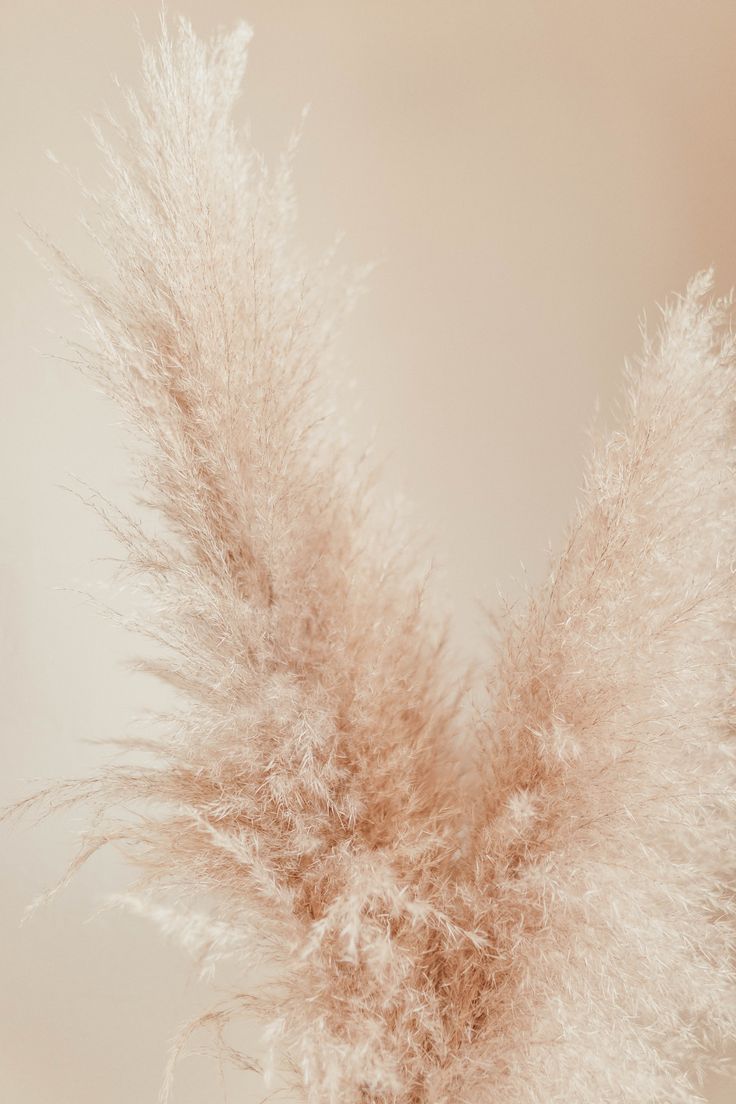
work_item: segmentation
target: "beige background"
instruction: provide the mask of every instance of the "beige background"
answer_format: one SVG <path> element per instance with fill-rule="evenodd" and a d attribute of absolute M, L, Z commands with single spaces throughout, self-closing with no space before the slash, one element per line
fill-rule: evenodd
<path fill-rule="evenodd" d="M 522 559 L 532 579 L 542 576 L 548 541 L 557 544 L 580 482 L 585 429 L 598 397 L 604 416 L 612 409 L 624 356 L 636 352 L 638 318 L 701 267 L 715 262 L 722 290 L 736 282 L 736 66 L 736 3 L 689 0 L 435 2 L 431 0 L 180 0 L 201 33 L 242 16 L 256 28 L 243 107 L 265 152 L 275 152 L 306 102 L 312 105 L 298 166 L 304 237 L 313 246 L 344 230 L 346 261 L 382 260 L 342 342 L 363 408 L 351 415 L 358 437 L 376 423 L 379 453 L 388 455 L 386 478 L 415 501 L 417 518 L 431 531 L 463 646 L 472 651 L 484 635 L 476 601 L 493 604 L 496 584 L 513 591 Z M 4 170 L 2 181 L 3 430 L 1 440 L 2 802 L 23 794 L 29 777 L 79 773 L 105 753 L 88 741 L 118 734 L 157 691 L 123 669 L 134 646 L 73 591 L 110 579 L 110 544 L 95 519 L 59 486 L 78 475 L 120 502 L 128 494 L 126 463 L 115 413 L 64 363 L 40 357 L 61 347 L 53 332 L 72 333 L 73 322 L 20 240 L 20 211 L 85 260 L 90 252 L 77 222 L 77 190 L 43 158 L 46 147 L 94 180 L 97 164 L 82 116 L 117 98 L 109 73 L 136 80 L 136 49 L 130 5 L 98 0 L 5 0 L 0 28 Z M 0 1100 L 15 1104 L 138 1104 L 155 1100 L 167 1040 L 181 1021 L 204 1006 L 211 991 L 194 978 L 184 958 L 141 920 L 109 911 L 87 922 L 105 895 L 125 882 L 112 856 L 99 856 L 63 896 L 20 928 L 22 909 L 59 873 L 73 846 L 74 816 L 0 833 Z M 182 1065 L 176 1099 L 184 1104 L 218 1099 L 214 1070 L 196 1056 Z M 231 1082 L 233 1100 L 260 1100 L 258 1085 Z M 156 6 L 140 0 L 136 9 L 150 33 Z"/>

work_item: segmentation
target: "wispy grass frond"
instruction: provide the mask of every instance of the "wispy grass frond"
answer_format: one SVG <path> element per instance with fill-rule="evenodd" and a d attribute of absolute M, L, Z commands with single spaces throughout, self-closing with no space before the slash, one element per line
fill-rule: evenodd
<path fill-rule="evenodd" d="M 79 358 L 125 412 L 139 445 L 141 517 L 108 516 L 147 592 L 146 627 L 161 646 L 143 666 L 175 688 L 180 706 L 148 757 L 131 741 L 132 765 L 111 765 L 78 791 L 96 810 L 85 849 L 109 839 L 123 847 L 141 876 L 132 907 L 147 910 L 209 966 L 220 956 L 263 979 L 204 1018 L 220 1039 L 227 1020 L 242 1013 L 264 1022 L 265 1076 L 284 1075 L 308 1104 L 645 1104 L 694 1104 L 698 1073 L 734 1031 L 734 740 L 735 357 L 727 302 L 710 300 L 711 277 L 700 277 L 665 312 L 661 330 L 631 370 L 622 427 L 596 450 L 566 547 L 523 613 L 503 623 L 481 718 L 464 707 L 467 680 L 447 654 L 444 622 L 431 609 L 403 531 L 379 510 L 369 475 L 351 461 L 333 416 L 324 369 L 341 292 L 329 265 L 309 266 L 296 250 L 289 154 L 273 173 L 231 123 L 249 34 L 242 28 L 203 44 L 185 22 L 145 52 L 142 92 L 128 97 L 129 119 L 96 132 L 110 180 L 107 191 L 89 198 L 91 224 L 107 259 L 108 277 L 93 282 L 60 257 L 76 290 L 90 342 Z M 473 736 L 477 768 L 463 779 L 462 737 Z M 75 796 L 67 787 L 45 798 L 58 804 Z"/>

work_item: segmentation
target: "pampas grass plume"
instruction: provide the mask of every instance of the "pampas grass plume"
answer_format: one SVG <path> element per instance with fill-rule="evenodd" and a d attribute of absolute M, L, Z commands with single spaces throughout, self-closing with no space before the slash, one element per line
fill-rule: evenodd
<path fill-rule="evenodd" d="M 501 619 L 480 707 L 468 707 L 470 677 L 449 654 L 444 617 L 434 610 L 401 519 L 385 512 L 363 465 L 354 463 L 332 416 L 325 363 L 335 322 L 350 295 L 331 262 L 309 265 L 296 250 L 289 152 L 273 172 L 231 123 L 250 35 L 244 27 L 202 43 L 184 21 L 143 52 L 142 91 L 127 94 L 128 119 L 95 131 L 110 183 L 88 199 L 91 225 L 107 259 L 108 277 L 93 281 L 57 252 L 89 336 L 78 360 L 122 408 L 133 431 L 142 505 L 136 518 L 102 507 L 147 595 L 144 628 L 158 647 L 141 665 L 174 688 L 178 703 L 160 734 L 131 744 L 129 762 L 104 766 L 97 777 L 56 786 L 34 799 L 49 808 L 81 800 L 92 809 L 79 863 L 105 842 L 124 849 L 139 877 L 126 902 L 150 915 L 209 967 L 225 957 L 244 984 L 202 1018 L 226 1057 L 318 1104 L 694 1104 L 702 1075 L 734 1032 L 734 742 L 735 354 L 728 300 L 713 299 L 711 275 L 700 275 L 665 308 L 659 331 L 629 370 L 621 426 L 594 450 L 576 517 L 546 583 Z M 226 1023 L 242 1015 L 262 1023 L 265 1054 L 250 1060 L 224 1041 Z"/>

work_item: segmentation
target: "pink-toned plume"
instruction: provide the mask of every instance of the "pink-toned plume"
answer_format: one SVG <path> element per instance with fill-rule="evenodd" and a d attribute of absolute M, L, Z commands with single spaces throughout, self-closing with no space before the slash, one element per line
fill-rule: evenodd
<path fill-rule="evenodd" d="M 205 1014 L 227 1057 L 258 1068 L 309 1104 L 679 1104 L 699 1101 L 698 1078 L 734 1034 L 734 613 L 736 361 L 728 301 L 712 300 L 710 275 L 699 276 L 666 308 L 659 332 L 630 371 L 620 428 L 596 449 L 565 548 L 523 610 L 502 617 L 481 708 L 468 708 L 470 673 L 457 670 L 401 520 L 382 509 L 369 472 L 352 462 L 333 415 L 324 364 L 341 298 L 341 273 L 304 262 L 295 246 L 289 154 L 273 173 L 231 123 L 249 36 L 244 28 L 202 44 L 185 22 L 145 52 L 141 93 L 128 95 L 128 119 L 96 134 L 109 176 L 109 190 L 89 198 L 90 220 L 107 258 L 108 278 L 91 282 L 60 255 L 90 338 L 79 360 L 121 406 L 133 430 L 143 506 L 135 519 L 105 511 L 145 592 L 142 619 L 159 648 L 142 664 L 174 687 L 180 705 L 146 746 L 132 740 L 128 765 L 104 765 L 98 777 L 52 788 L 40 802 L 86 801 L 92 811 L 79 862 L 106 841 L 124 849 L 139 876 L 131 899 L 209 965 L 224 957 L 238 981 L 231 1000 Z M 262 1021 L 264 1052 L 251 1060 L 230 1050 L 221 1033 L 239 1015 Z"/>

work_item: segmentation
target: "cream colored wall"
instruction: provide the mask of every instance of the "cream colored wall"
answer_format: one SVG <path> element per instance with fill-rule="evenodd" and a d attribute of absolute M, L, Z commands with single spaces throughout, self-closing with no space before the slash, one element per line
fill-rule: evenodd
<path fill-rule="evenodd" d="M 736 281 L 736 226 L 732 198 L 736 176 L 736 4 L 687 0 L 436 3 L 432 0 L 180 0 L 201 33 L 242 16 L 256 28 L 243 108 L 266 152 L 273 153 L 307 101 L 312 107 L 297 168 L 305 240 L 313 246 L 344 230 L 346 261 L 382 260 L 342 342 L 363 408 L 351 416 L 358 436 L 375 424 L 390 487 L 402 486 L 434 538 L 463 646 L 472 651 L 484 634 L 475 599 L 492 604 L 497 583 L 510 590 L 522 559 L 532 579 L 542 575 L 547 541 L 557 544 L 580 482 L 585 429 L 598 396 L 604 416 L 612 409 L 624 356 L 637 351 L 637 318 L 704 265 L 715 262 L 721 289 Z M 72 320 L 20 239 L 19 210 L 83 260 L 91 255 L 77 222 L 77 189 L 42 156 L 47 147 L 94 180 L 97 164 L 82 116 L 118 99 L 108 73 L 135 82 L 136 48 L 129 4 L 75 0 L 6 0 L 2 18 L 3 231 L 2 532 L 0 579 L 2 614 L 2 802 L 26 792 L 25 778 L 81 773 L 105 752 L 87 742 L 123 732 L 133 710 L 156 701 L 157 690 L 123 670 L 133 645 L 73 591 L 110 578 L 110 544 L 95 519 L 58 485 L 78 476 L 119 502 L 129 493 L 116 415 L 68 365 L 39 355 L 61 349 L 52 331 L 73 332 Z M 112 912 L 84 922 L 124 878 L 114 856 L 99 856 L 62 896 L 20 928 L 23 907 L 60 872 L 79 824 L 72 816 L 0 834 L 0 1099 L 15 1104 L 137 1104 L 155 1099 L 167 1039 L 183 1019 L 203 1007 L 211 991 L 195 980 L 186 961 L 141 920 Z M 211 1100 L 212 1069 L 194 1057 L 181 1066 L 177 1102 Z M 139 0 L 137 9 L 149 34 L 155 25 L 156 5 Z M 255 1082 L 236 1099 L 260 1099 Z"/>

